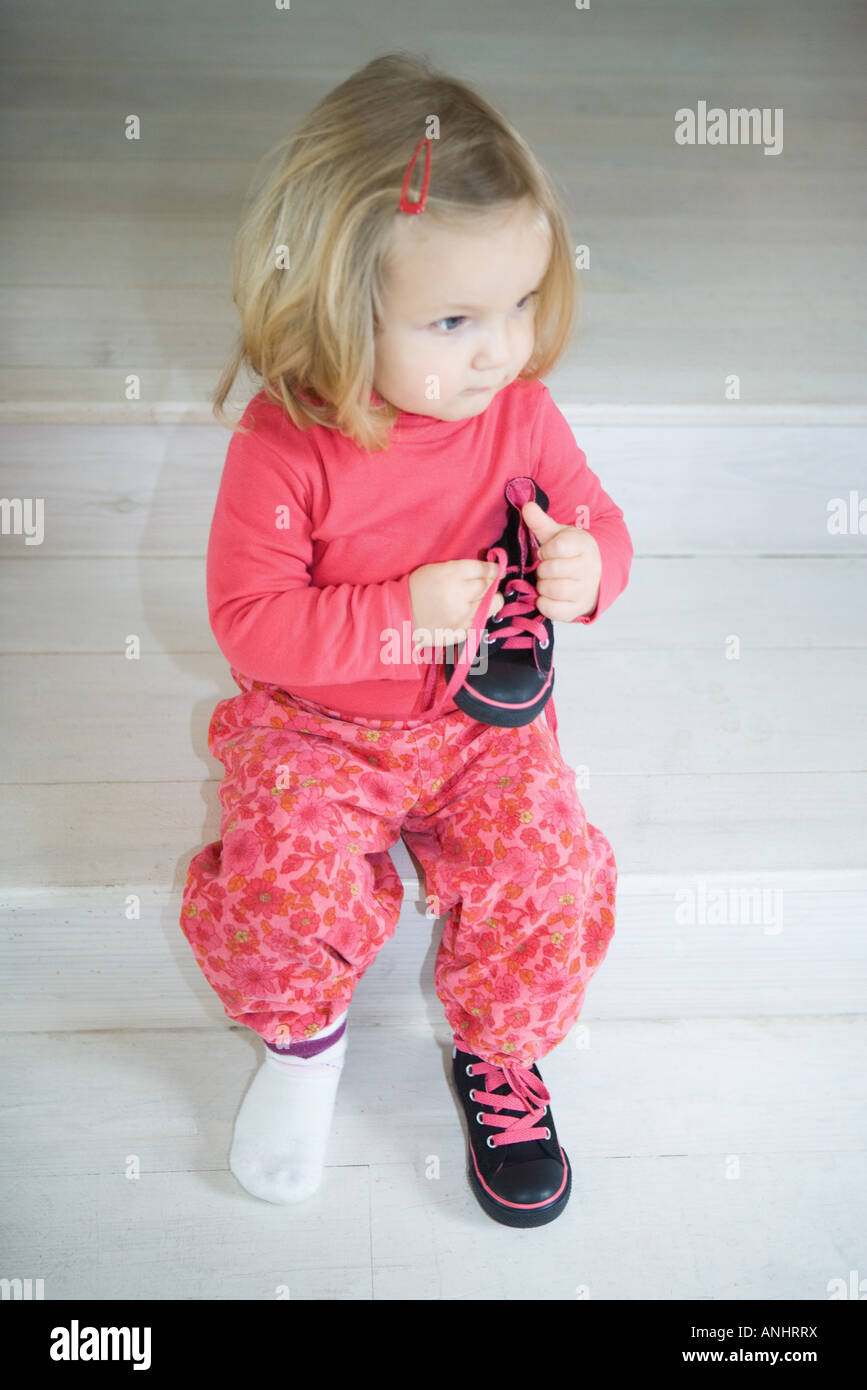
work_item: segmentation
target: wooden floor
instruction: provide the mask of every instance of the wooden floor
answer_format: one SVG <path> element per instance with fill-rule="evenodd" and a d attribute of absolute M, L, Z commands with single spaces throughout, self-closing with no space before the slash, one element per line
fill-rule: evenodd
<path fill-rule="evenodd" d="M 430 18 L 381 1 L 256 10 L 223 1 L 168 11 L 90 0 L 51 14 L 17 4 L 4 11 L 4 341 L 0 350 L 0 495 L 45 499 L 44 541 L 1 535 L 3 752 L 0 818 L 3 996 L 0 1277 L 45 1279 L 45 1298 L 273 1299 L 284 1285 L 295 1299 L 826 1299 L 830 1280 L 866 1277 L 864 1184 L 867 865 L 865 542 L 856 514 L 866 496 L 864 10 L 847 4 L 633 3 L 589 9 L 446 0 Z M 402 842 L 392 850 L 406 889 L 401 924 L 356 992 L 324 1184 L 306 1204 L 281 1209 L 248 1196 L 227 1169 L 233 1121 L 263 1048 L 250 1031 L 229 1027 L 177 924 L 188 860 L 219 833 L 219 765 L 206 751 L 213 704 L 236 690 L 206 620 L 203 556 L 228 436 L 210 420 L 207 398 L 235 333 L 227 264 L 239 202 L 254 160 L 318 98 L 366 59 L 396 46 L 427 53 L 500 104 L 562 184 L 578 241 L 592 246 L 580 333 L 549 386 L 605 488 L 623 508 L 637 552 L 628 590 L 591 630 L 557 626 L 560 738 L 590 820 L 612 841 L 619 868 L 617 933 L 575 1030 L 541 1065 L 575 1183 L 565 1215 L 534 1233 L 492 1223 L 469 1193 L 461 1115 L 449 1088 L 450 1036 L 432 982 L 441 923 L 424 918 L 424 886 Z M 699 101 L 785 109 L 785 152 L 675 145 L 672 113 Z M 142 117 L 142 141 L 123 140 L 127 113 Z M 829 530 L 835 498 L 857 524 Z M 142 378 L 142 400 L 123 399 L 128 373 Z M 740 400 L 724 396 L 729 375 L 740 377 Z"/>

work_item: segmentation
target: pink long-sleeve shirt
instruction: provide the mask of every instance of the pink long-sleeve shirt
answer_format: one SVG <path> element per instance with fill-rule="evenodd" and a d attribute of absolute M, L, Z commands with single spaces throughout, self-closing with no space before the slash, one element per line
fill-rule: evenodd
<path fill-rule="evenodd" d="M 506 482 L 518 474 L 533 477 L 549 498 L 548 514 L 556 521 L 588 530 L 600 546 L 602 569 L 597 607 L 574 622 L 594 623 L 626 587 L 634 549 L 623 516 L 589 468 L 568 424 L 542 382 L 516 380 L 497 394 L 481 415 L 454 422 L 402 412 L 393 427 L 388 450 L 368 454 L 337 430 L 317 425 L 303 432 L 262 391 L 249 402 L 241 423 L 253 434 L 232 434 L 211 525 L 207 557 L 207 589 L 210 621 L 216 640 L 233 670 L 349 715 L 404 721 L 422 716 L 425 663 L 412 657 L 413 618 L 409 574 L 421 565 L 464 558 L 485 559 L 487 549 L 499 539 L 507 520 Z M 436 693 L 443 693 L 445 682 L 441 665 Z"/>

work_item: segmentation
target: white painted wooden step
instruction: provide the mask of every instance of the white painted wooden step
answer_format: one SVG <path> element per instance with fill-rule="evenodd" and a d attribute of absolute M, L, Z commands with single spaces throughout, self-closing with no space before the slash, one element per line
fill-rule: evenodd
<path fill-rule="evenodd" d="M 290 1300 L 477 1299 L 574 1302 L 581 1286 L 589 1299 L 827 1300 L 830 1281 L 862 1271 L 866 1229 L 863 1174 L 864 1068 L 852 1064 L 865 1051 L 865 1019 L 735 1017 L 647 1022 L 595 1021 L 579 1049 L 569 1039 L 541 1062 L 560 1138 L 573 1166 L 573 1193 L 561 1219 L 533 1233 L 496 1226 L 469 1191 L 462 1114 L 452 1093 L 450 1034 L 443 1020 L 370 1026 L 352 1017 L 322 1186 L 307 1202 L 283 1209 L 247 1195 L 227 1168 L 233 1123 L 243 1094 L 262 1057 L 262 1046 L 245 1028 L 0 1036 L 5 1102 L 15 1121 L 0 1137 L 4 1263 L 7 1274 L 45 1279 L 45 1299 L 273 1299 L 288 1286 Z M 130 1156 L 137 1159 L 141 1176 L 130 1180 Z"/>
<path fill-rule="evenodd" d="M 867 1012 L 867 962 L 862 945 L 867 915 L 867 873 L 789 873 L 782 874 L 637 875 L 619 880 L 616 931 L 607 955 L 589 986 L 580 1020 L 856 1013 Z M 181 930 L 177 895 L 129 887 L 125 890 L 35 890 L 0 901 L 0 974 L 16 983 L 0 1005 L 0 1031 L 229 1026 L 221 1004 L 206 981 Z M 423 889 L 402 841 L 392 854 L 401 871 L 405 894 L 398 927 L 356 989 L 352 1009 L 364 1022 L 407 1025 L 427 1014 L 432 1022 L 443 1014 L 433 986 L 434 959 L 445 919 L 427 918 Z"/>

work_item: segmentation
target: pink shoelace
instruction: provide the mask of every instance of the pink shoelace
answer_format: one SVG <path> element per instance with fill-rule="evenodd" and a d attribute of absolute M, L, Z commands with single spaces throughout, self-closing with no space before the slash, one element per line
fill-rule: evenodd
<path fill-rule="evenodd" d="M 500 546 L 488 548 L 485 560 L 497 563 L 498 572 L 479 604 L 470 626 L 461 656 L 455 665 L 451 679 L 439 700 L 432 704 L 438 678 L 438 664 L 432 661 L 428 663 L 423 690 L 424 712 L 427 717 L 435 717 L 464 683 L 483 641 L 497 641 L 505 648 L 532 648 L 537 637 L 543 647 L 547 645 L 544 618 L 535 607 L 537 589 L 523 578 L 513 577 L 507 595 L 514 601 L 506 602 L 492 621 L 498 624 L 508 619 L 507 625 L 495 634 L 484 633 L 491 607 L 504 577 L 518 570 L 518 565 L 509 566 L 507 552 Z M 537 561 L 524 566 L 525 571 L 536 567 Z M 551 726 L 556 736 L 556 715 Z"/>
<path fill-rule="evenodd" d="M 522 1110 L 526 1112 L 516 1117 L 498 1114 L 482 1115 L 481 1122 L 490 1127 L 498 1127 L 504 1132 L 492 1138 L 489 1147 L 493 1148 L 509 1144 L 548 1138 L 548 1127 L 538 1127 L 537 1122 L 544 1114 L 550 1100 L 550 1093 L 541 1080 L 527 1067 L 499 1066 L 484 1062 L 477 1062 L 469 1067 L 469 1075 L 481 1077 L 486 1090 L 473 1089 L 470 1099 L 492 1107 L 498 1112 L 503 1109 Z M 509 1089 L 507 1095 L 497 1095 L 492 1092 L 505 1081 Z"/>

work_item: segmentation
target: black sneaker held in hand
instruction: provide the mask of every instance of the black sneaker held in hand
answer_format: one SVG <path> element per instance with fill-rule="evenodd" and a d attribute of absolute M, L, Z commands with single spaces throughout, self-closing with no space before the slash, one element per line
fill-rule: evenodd
<path fill-rule="evenodd" d="M 540 546 L 521 514 L 521 507 L 534 499 L 543 510 L 548 510 L 549 498 L 532 478 L 521 476 L 510 479 L 504 491 L 508 510 L 507 521 L 501 537 L 486 552 L 485 560 L 496 562 L 501 569 L 496 591 L 503 593 L 504 605 L 496 615 L 489 618 L 480 639 L 486 646 L 486 660 L 478 657 L 484 650 L 480 645 L 463 681 L 451 696 L 458 707 L 480 722 L 505 727 L 516 727 L 530 723 L 543 711 L 553 691 L 553 623 L 536 609 L 537 594 L 534 580 Z M 456 664 L 446 656 L 445 676 L 450 683 Z M 458 665 L 467 645 L 461 644 Z"/>

